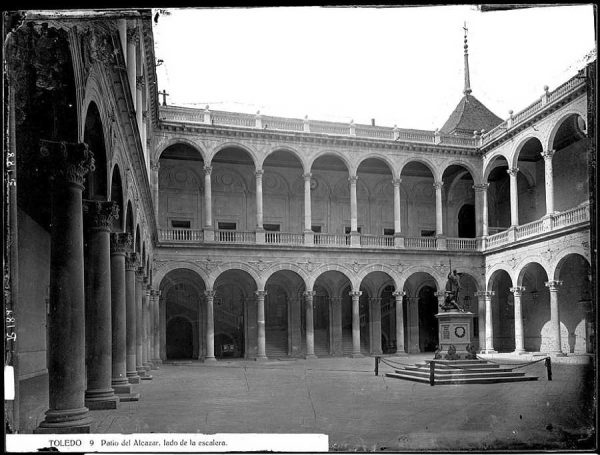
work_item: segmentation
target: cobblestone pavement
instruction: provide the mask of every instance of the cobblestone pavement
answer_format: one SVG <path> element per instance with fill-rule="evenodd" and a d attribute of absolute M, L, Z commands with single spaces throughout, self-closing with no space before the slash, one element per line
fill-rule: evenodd
<path fill-rule="evenodd" d="M 379 377 L 374 375 L 374 358 L 325 358 L 310 360 L 231 361 L 206 364 L 199 362 L 161 365 L 159 370 L 152 371 L 154 379 L 135 386 L 142 396 L 139 402 L 123 402 L 117 410 L 93 411 L 93 433 L 134 433 L 157 432 L 202 433 L 324 433 L 328 435 L 331 450 L 355 451 L 394 450 L 435 450 L 566 449 L 590 447 L 594 439 L 594 369 L 592 365 L 553 363 L 553 381 L 548 381 L 543 362 L 527 367 L 525 371 L 539 377 L 539 381 L 484 385 L 456 385 L 434 386 L 388 378 L 382 374 L 393 369 L 382 364 Z M 392 360 L 412 364 L 429 356 L 396 357 Z"/>

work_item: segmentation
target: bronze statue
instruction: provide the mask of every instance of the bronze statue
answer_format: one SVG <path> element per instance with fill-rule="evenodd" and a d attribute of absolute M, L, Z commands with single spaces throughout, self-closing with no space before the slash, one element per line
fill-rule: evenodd
<path fill-rule="evenodd" d="M 460 283 L 460 274 L 456 271 L 458 270 L 454 270 L 448 274 L 448 279 L 446 284 L 445 291 L 446 296 L 443 304 L 440 306 L 442 310 L 446 311 L 454 309 L 464 312 L 465 310 L 460 306 L 459 301 L 459 293 L 461 288 Z"/>

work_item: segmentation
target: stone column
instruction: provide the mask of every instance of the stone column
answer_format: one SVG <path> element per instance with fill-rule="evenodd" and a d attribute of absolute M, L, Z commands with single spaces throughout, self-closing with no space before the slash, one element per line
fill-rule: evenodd
<path fill-rule="evenodd" d="M 137 334 L 137 315 L 136 286 L 137 255 L 134 251 L 127 255 L 125 264 L 126 276 L 126 373 L 129 383 L 137 384 L 141 381 L 137 371 L 137 350 L 136 346 Z"/>
<path fill-rule="evenodd" d="M 153 290 L 153 305 L 154 323 L 153 327 L 154 333 L 153 342 L 154 340 L 153 351 L 153 363 L 158 370 L 158 367 L 162 362 L 160 355 L 160 311 L 159 306 L 161 291 L 159 290 Z"/>
<path fill-rule="evenodd" d="M 307 173 L 303 175 L 304 181 L 304 232 L 312 231 L 312 226 L 311 203 L 311 173 Z"/>
<path fill-rule="evenodd" d="M 58 143 L 42 141 L 40 152 L 49 169 L 51 184 L 50 278 L 48 328 L 48 357 L 49 409 L 36 432 L 43 433 L 89 433 L 91 421 L 88 408 L 84 404 L 84 393 L 86 385 L 85 368 L 85 321 L 82 193 L 85 175 L 94 168 L 93 155 L 85 144 Z"/>
<path fill-rule="evenodd" d="M 154 210 L 156 219 L 159 224 L 161 220 L 159 213 L 159 175 L 160 163 L 157 161 L 153 161 L 150 166 L 152 173 L 151 183 L 152 187 L 152 193 L 154 205 Z"/>
<path fill-rule="evenodd" d="M 506 169 L 508 174 L 509 174 L 510 178 L 510 195 L 511 217 L 511 226 L 518 226 L 519 222 L 518 217 L 518 192 L 517 177 L 519 169 L 517 168 Z"/>
<path fill-rule="evenodd" d="M 550 289 L 550 328 L 553 336 L 550 342 L 551 349 L 549 351 L 550 354 L 557 355 L 565 355 L 562 350 L 559 309 L 558 292 L 559 288 L 563 283 L 563 281 L 555 280 L 550 280 L 544 284 Z"/>
<path fill-rule="evenodd" d="M 373 355 L 382 355 L 381 332 L 381 298 L 376 298 L 369 298 L 369 317 L 370 353 Z"/>
<path fill-rule="evenodd" d="M 348 292 L 352 299 L 352 334 L 353 348 L 352 357 L 362 357 L 360 346 L 360 322 L 359 303 L 359 299 L 362 294 L 362 291 L 353 291 Z"/>
<path fill-rule="evenodd" d="M 112 331 L 112 386 L 116 393 L 131 393 L 131 388 L 127 377 L 126 358 L 126 351 L 126 278 L 125 259 L 127 252 L 132 248 L 132 238 L 131 234 L 125 233 L 113 233 L 111 236 L 111 287 L 112 315 L 111 319 Z"/>
<path fill-rule="evenodd" d="M 210 289 L 203 291 L 206 298 L 206 354 L 205 361 L 211 362 L 216 360 L 214 353 L 214 299 L 216 292 Z"/>
<path fill-rule="evenodd" d="M 86 281 L 86 299 L 85 312 L 87 388 L 85 394 L 85 404 L 90 410 L 105 409 L 116 409 L 119 400 L 111 386 L 112 370 L 112 346 L 110 256 L 110 230 L 114 219 L 118 217 L 118 205 L 114 202 L 97 201 L 85 200 L 83 207 L 87 229 L 86 236 L 87 240 Z"/>
<path fill-rule="evenodd" d="M 436 181 L 433 185 L 435 189 L 436 209 L 436 236 L 440 236 L 443 235 L 443 218 L 442 195 L 442 191 L 443 181 Z"/>
<path fill-rule="evenodd" d="M 136 76 L 137 46 L 139 42 L 139 38 L 137 26 L 132 26 L 127 29 L 127 73 L 131 94 L 133 107 L 137 112 L 136 101 Z"/>
<path fill-rule="evenodd" d="M 257 330 L 258 328 L 257 345 L 258 350 L 257 355 L 257 360 L 267 360 L 266 353 L 265 323 L 265 319 L 264 300 L 267 292 L 263 290 L 257 290 L 255 293 L 257 297 Z"/>
<path fill-rule="evenodd" d="M 212 193 L 211 180 L 212 166 L 204 166 L 205 177 L 204 178 L 204 187 L 205 199 L 204 203 L 205 207 L 205 218 L 204 229 L 213 229 L 212 214 Z"/>
<path fill-rule="evenodd" d="M 487 189 L 490 183 L 484 183 L 480 184 L 472 185 L 475 192 L 476 218 L 476 237 L 488 236 L 488 219 L 487 196 Z"/>
<path fill-rule="evenodd" d="M 342 317 L 342 299 L 341 295 L 336 297 L 329 297 L 331 310 L 330 315 L 330 354 L 336 356 L 343 356 L 343 340 Z"/>
<path fill-rule="evenodd" d="M 306 319 L 306 358 L 316 358 L 314 351 L 314 322 L 313 303 L 314 291 L 305 291 L 304 294 L 305 299 Z"/>
<path fill-rule="evenodd" d="M 354 175 L 349 177 L 350 187 L 351 223 L 351 232 L 354 233 L 358 231 L 357 220 L 357 190 L 356 186 L 357 184 L 358 176 Z"/>
<path fill-rule="evenodd" d="M 405 295 L 405 291 L 396 291 L 392 293 L 395 298 L 396 310 L 395 309 L 396 317 L 396 347 L 397 345 L 396 354 L 404 354 L 404 329 L 403 306 L 403 298 Z"/>
<path fill-rule="evenodd" d="M 147 362 L 151 369 L 157 369 L 153 362 L 154 340 L 154 334 L 155 336 L 154 327 L 154 291 L 149 284 L 148 286 L 147 297 L 146 325 L 147 341 Z"/>
<path fill-rule="evenodd" d="M 263 206 L 262 183 L 262 177 L 264 172 L 261 168 L 255 172 L 256 180 L 256 222 L 257 224 L 256 229 L 262 231 L 263 229 Z"/>
<path fill-rule="evenodd" d="M 478 329 L 479 349 L 480 353 L 485 351 L 486 329 L 485 316 L 486 318 L 485 308 L 486 310 L 486 304 L 484 296 L 485 292 L 478 292 L 480 291 L 474 293 L 474 295 L 478 300 Z"/>
<path fill-rule="evenodd" d="M 135 302 L 136 335 L 136 368 L 138 375 L 143 379 L 146 375 L 146 371 L 143 365 L 143 327 L 142 308 L 143 306 L 142 301 L 145 291 L 143 287 L 144 273 L 144 268 L 138 266 L 136 270 Z"/>
<path fill-rule="evenodd" d="M 546 214 L 549 215 L 554 212 L 554 193 L 553 174 L 553 170 L 552 159 L 555 152 L 554 150 L 548 150 L 541 153 L 542 157 L 544 158 L 545 176 L 545 190 L 546 210 Z"/>
<path fill-rule="evenodd" d="M 483 296 L 485 303 L 485 353 L 495 353 L 493 342 L 493 330 L 492 307 L 491 302 L 494 295 L 494 291 L 484 291 L 476 293 L 479 296 Z"/>
<path fill-rule="evenodd" d="M 144 368 L 147 372 L 151 369 L 151 365 L 149 362 L 149 353 L 148 348 L 149 344 L 148 340 L 149 336 L 149 322 L 148 318 L 149 312 L 149 302 L 150 288 L 148 284 L 148 277 L 144 277 L 143 283 L 142 306 L 141 320 L 142 322 L 142 364 Z"/>
<path fill-rule="evenodd" d="M 394 234 L 401 234 L 401 206 L 400 189 L 400 185 L 402 180 L 400 178 L 396 179 L 393 179 L 394 203 Z"/>
<path fill-rule="evenodd" d="M 524 347 L 524 335 L 523 331 L 522 310 L 521 298 L 522 294 L 525 290 L 525 287 L 520 286 L 516 286 L 509 289 L 513 293 L 514 301 L 514 320 L 515 342 L 515 353 L 519 354 L 525 352 Z"/>

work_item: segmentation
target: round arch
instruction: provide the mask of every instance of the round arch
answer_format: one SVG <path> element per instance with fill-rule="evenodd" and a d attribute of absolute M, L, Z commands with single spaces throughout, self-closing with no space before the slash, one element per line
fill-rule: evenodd
<path fill-rule="evenodd" d="M 306 155 L 304 155 L 294 148 L 286 145 L 275 145 L 270 148 L 261 158 L 258 164 L 262 169 L 265 161 L 273 154 L 280 151 L 289 153 L 295 157 L 299 162 L 303 170 L 303 173 L 307 173 L 310 168 L 306 159 Z"/>
<path fill-rule="evenodd" d="M 400 280 L 400 276 L 393 267 L 386 264 L 378 263 L 374 264 L 371 264 L 366 268 L 357 273 L 356 277 L 360 284 L 370 273 L 380 272 L 388 275 L 392 281 L 396 289 L 400 289 L 402 288 Z"/>
<path fill-rule="evenodd" d="M 392 179 L 396 179 L 400 176 L 396 172 L 394 164 L 390 156 L 386 156 L 386 155 L 375 152 L 369 151 L 368 153 L 360 157 L 356 163 L 356 168 L 357 172 L 363 162 L 370 159 L 373 160 L 377 160 L 383 162 L 388 168 L 392 176 Z"/>
<path fill-rule="evenodd" d="M 584 122 L 586 126 L 586 130 L 581 133 L 587 134 L 587 122 L 586 120 L 587 116 L 586 112 L 573 106 L 573 107 L 561 112 L 561 115 L 556 121 L 550 130 L 547 139 L 545 143 L 546 148 L 545 150 L 554 150 L 554 143 L 556 135 L 560 128 L 564 123 L 567 119 L 575 115 L 579 117 Z"/>
<path fill-rule="evenodd" d="M 398 176 L 401 177 L 403 171 L 406 166 L 411 163 L 419 163 L 423 165 L 428 168 L 432 175 L 434 181 L 440 180 L 442 174 L 437 172 L 436 166 L 429 160 L 425 158 L 421 157 L 413 157 L 411 156 L 404 161 L 400 166 L 398 170 Z"/>
<path fill-rule="evenodd" d="M 529 132 L 527 136 L 522 138 L 516 145 L 509 153 L 509 156 L 512 158 L 507 162 L 512 163 L 510 167 L 518 167 L 519 157 L 524 147 L 531 141 L 537 140 L 543 152 L 543 139 L 541 134 L 537 134 Z"/>
<path fill-rule="evenodd" d="M 452 166 L 458 166 L 462 167 L 470 174 L 471 178 L 475 184 L 480 183 L 481 178 L 481 174 L 476 167 L 469 162 L 464 160 L 458 159 L 452 159 L 449 161 L 444 163 L 443 167 L 440 170 L 440 175 L 443 176 L 446 170 Z"/>
<path fill-rule="evenodd" d="M 122 184 L 122 179 L 119 164 L 114 164 L 110 174 L 110 178 L 111 184 L 109 188 L 109 200 L 116 202 L 118 205 L 119 218 L 113 221 L 113 230 L 125 231 L 126 227 L 125 222 L 125 197 Z"/>
<path fill-rule="evenodd" d="M 560 274 L 563 267 L 566 262 L 570 257 L 575 256 L 579 256 L 584 259 L 589 268 L 591 266 L 589 257 L 586 255 L 586 251 L 581 247 L 568 247 L 563 250 L 562 249 L 553 262 L 553 263 L 547 270 L 549 279 L 555 280 L 559 280 Z"/>
<path fill-rule="evenodd" d="M 174 145 L 181 144 L 185 145 L 189 147 L 199 154 L 204 162 L 206 162 L 206 153 L 202 147 L 195 142 L 186 138 L 182 137 L 169 138 L 166 142 L 161 143 L 156 149 L 153 156 L 153 161 L 159 161 L 165 151 Z"/>
<path fill-rule="evenodd" d="M 438 289 L 444 289 L 445 283 L 445 276 L 442 276 L 437 270 L 432 267 L 424 265 L 416 265 L 405 268 L 407 269 L 403 270 L 398 281 L 404 285 L 411 276 L 417 273 L 424 273 L 430 275 L 434 280 Z"/>
<path fill-rule="evenodd" d="M 208 167 L 211 164 L 216 155 L 223 150 L 229 148 L 234 148 L 242 150 L 248 154 L 256 170 L 262 169 L 259 166 L 260 160 L 258 152 L 254 149 L 245 144 L 238 142 L 231 141 L 223 143 L 217 145 L 211 150 L 207 154 L 205 162 Z"/>
<path fill-rule="evenodd" d="M 360 281 L 357 277 L 356 274 L 346 267 L 336 264 L 326 264 L 319 267 L 312 272 L 307 283 L 307 289 L 314 290 L 314 286 L 316 282 L 320 276 L 327 272 L 331 272 L 336 271 L 341 273 L 344 277 L 348 279 L 350 283 L 353 290 L 359 290 L 360 285 Z"/>
<path fill-rule="evenodd" d="M 279 263 L 274 266 L 268 269 L 264 275 L 264 283 L 266 284 L 271 277 L 276 273 L 282 271 L 287 271 L 295 273 L 301 278 L 303 282 L 307 289 L 309 289 L 309 283 L 310 279 L 308 274 L 299 266 L 295 264 L 291 263 Z"/>
<path fill-rule="evenodd" d="M 502 159 L 504 159 L 506 163 L 505 165 L 510 167 L 511 160 L 507 157 L 504 151 L 501 151 L 489 157 L 488 161 L 484 165 L 482 180 L 483 183 L 487 183 L 489 178 L 490 173 L 496 168 L 504 165 Z"/>
<path fill-rule="evenodd" d="M 308 166 L 309 172 L 313 172 L 313 167 L 316 161 L 320 158 L 327 156 L 332 156 L 337 158 L 341 160 L 344 165 L 345 165 L 349 175 L 353 172 L 355 173 L 356 169 L 348 159 L 346 155 L 341 152 L 337 150 L 326 149 L 319 151 L 308 160 Z"/>
<path fill-rule="evenodd" d="M 222 276 L 224 274 L 230 271 L 237 270 L 243 271 L 247 273 L 254 281 L 257 290 L 264 290 L 265 280 L 251 267 L 248 264 L 240 262 L 230 262 L 217 266 L 209 275 L 209 280 L 214 286 Z"/>

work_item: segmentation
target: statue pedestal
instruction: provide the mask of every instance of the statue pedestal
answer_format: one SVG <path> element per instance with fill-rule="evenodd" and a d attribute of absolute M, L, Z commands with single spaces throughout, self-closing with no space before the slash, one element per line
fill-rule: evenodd
<path fill-rule="evenodd" d="M 442 311 L 435 315 L 438 319 L 439 333 L 439 349 L 436 353 L 436 359 L 458 360 L 469 359 L 474 359 L 474 348 L 471 353 L 467 349 L 472 343 L 472 335 L 473 319 L 476 315 L 470 312 L 462 312 L 455 309 L 450 311 Z M 454 355 L 452 346 L 456 350 Z"/>

